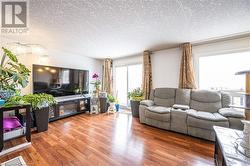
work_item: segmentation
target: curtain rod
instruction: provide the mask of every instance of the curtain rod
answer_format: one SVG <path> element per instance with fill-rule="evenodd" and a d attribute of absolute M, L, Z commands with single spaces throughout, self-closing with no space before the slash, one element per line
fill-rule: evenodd
<path fill-rule="evenodd" d="M 234 35 L 230 35 L 218 38 L 211 38 L 206 40 L 202 40 L 194 42 L 189 42 L 193 45 L 191 46 L 197 46 L 201 45 L 210 44 L 218 42 L 222 42 L 225 41 L 238 39 L 243 38 L 250 37 L 250 31 L 248 32 L 242 33 Z M 180 48 L 181 44 L 177 44 L 170 47 L 166 47 L 161 49 L 152 50 L 148 50 L 153 53 L 156 52 L 165 50 L 169 49 Z"/>

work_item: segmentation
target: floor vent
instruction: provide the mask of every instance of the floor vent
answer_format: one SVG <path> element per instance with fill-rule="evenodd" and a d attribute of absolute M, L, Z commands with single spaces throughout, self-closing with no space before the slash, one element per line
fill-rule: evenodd
<path fill-rule="evenodd" d="M 5 162 L 1 164 L 0 165 L 1 166 L 27 166 L 27 165 L 21 156 L 14 158 Z"/>

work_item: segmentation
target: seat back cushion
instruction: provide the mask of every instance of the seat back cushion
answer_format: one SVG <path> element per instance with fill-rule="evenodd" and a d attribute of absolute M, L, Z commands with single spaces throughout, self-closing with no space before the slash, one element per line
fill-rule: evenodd
<path fill-rule="evenodd" d="M 156 88 L 154 92 L 154 101 L 156 105 L 167 107 L 172 107 L 170 106 L 174 105 L 175 99 L 175 93 L 176 89 L 172 88 Z"/>
<path fill-rule="evenodd" d="M 204 90 L 192 90 L 191 95 L 190 108 L 198 111 L 213 112 L 211 113 L 216 112 L 221 108 L 222 108 L 221 95 L 221 93 L 220 92 Z"/>
<path fill-rule="evenodd" d="M 175 104 L 182 105 L 188 105 L 189 107 L 190 102 L 190 98 L 191 90 L 189 89 L 176 89 L 176 91 Z"/>
<path fill-rule="evenodd" d="M 231 107 L 229 106 L 231 103 L 231 95 L 230 97 L 229 93 L 223 92 L 221 92 L 222 102 L 222 106 L 223 108 L 227 108 Z"/>

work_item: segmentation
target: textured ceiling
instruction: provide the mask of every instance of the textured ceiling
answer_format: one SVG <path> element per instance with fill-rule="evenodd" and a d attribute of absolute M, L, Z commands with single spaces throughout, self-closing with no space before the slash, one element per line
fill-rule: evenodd
<path fill-rule="evenodd" d="M 18 38 L 30 43 L 40 44 L 48 48 L 56 49 L 95 58 L 105 58 L 107 57 L 114 58 L 136 54 L 141 52 L 146 49 L 157 49 L 163 47 L 168 47 L 180 43 L 190 41 L 196 41 L 250 31 L 250 0 L 29 0 L 30 34 Z"/>

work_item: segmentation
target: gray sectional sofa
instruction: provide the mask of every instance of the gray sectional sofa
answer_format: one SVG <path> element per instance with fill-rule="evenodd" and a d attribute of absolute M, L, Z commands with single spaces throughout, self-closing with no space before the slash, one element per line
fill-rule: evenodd
<path fill-rule="evenodd" d="M 243 111 L 239 111 L 229 107 L 230 102 L 231 98 L 227 93 L 217 91 L 197 90 L 184 89 L 166 88 L 157 88 L 151 91 L 150 100 L 145 100 L 140 102 L 139 112 L 140 122 L 146 124 L 160 128 L 186 134 L 197 137 L 209 140 L 214 141 L 215 135 L 213 129 L 213 125 L 232 128 L 237 129 L 243 129 L 243 125 L 241 122 L 242 119 L 246 119 Z"/>

